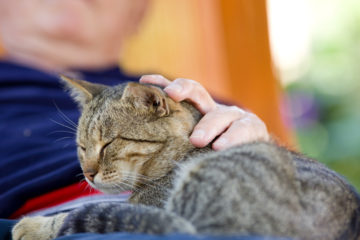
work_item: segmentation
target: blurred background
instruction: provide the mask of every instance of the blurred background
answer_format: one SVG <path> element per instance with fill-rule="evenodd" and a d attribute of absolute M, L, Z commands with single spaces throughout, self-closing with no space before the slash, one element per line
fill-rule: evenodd
<path fill-rule="evenodd" d="M 360 190 L 360 71 L 360 1 L 354 0 L 334 0 L 330 1 L 320 0 L 268 0 L 268 7 L 269 25 L 273 58 L 276 68 L 277 76 L 285 90 L 288 111 L 282 112 L 291 119 L 299 148 L 303 152 L 312 157 L 316 158 L 347 177 Z"/>
<path fill-rule="evenodd" d="M 360 93 L 360 0 L 230 0 L 224 1 L 210 0 L 153 0 L 153 3 L 137 35 L 129 40 L 126 48 L 124 61 L 120 63 L 127 72 L 135 73 L 158 72 L 171 78 L 179 76 L 199 80 L 218 99 L 242 105 L 258 114 L 267 124 L 270 131 L 282 143 L 319 160 L 344 175 L 360 190 Z"/>

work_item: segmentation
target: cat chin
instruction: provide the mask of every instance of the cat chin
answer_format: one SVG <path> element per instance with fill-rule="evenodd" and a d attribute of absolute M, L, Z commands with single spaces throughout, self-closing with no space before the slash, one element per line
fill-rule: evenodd
<path fill-rule="evenodd" d="M 95 185 L 97 184 L 95 184 L 87 179 L 88 178 L 85 178 L 86 182 L 93 188 L 102 192 L 104 191 L 102 190 L 98 187 Z"/>

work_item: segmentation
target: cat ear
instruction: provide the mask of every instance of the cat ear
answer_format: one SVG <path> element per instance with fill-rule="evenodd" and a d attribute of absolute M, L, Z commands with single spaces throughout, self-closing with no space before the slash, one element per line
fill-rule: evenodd
<path fill-rule="evenodd" d="M 135 107 L 140 108 L 144 107 L 151 110 L 155 112 L 157 116 L 161 117 L 169 115 L 170 111 L 168 103 L 165 95 L 163 91 L 162 91 L 157 87 L 149 85 L 144 85 L 136 83 L 128 83 L 123 93 L 122 99 L 127 99 L 133 103 Z"/>
<path fill-rule="evenodd" d="M 79 105 L 80 109 L 96 96 L 98 94 L 102 92 L 107 86 L 104 85 L 91 83 L 83 80 L 74 79 L 67 77 L 63 75 L 60 75 L 60 78 L 70 92 L 71 97 L 73 98 L 75 102 Z"/>

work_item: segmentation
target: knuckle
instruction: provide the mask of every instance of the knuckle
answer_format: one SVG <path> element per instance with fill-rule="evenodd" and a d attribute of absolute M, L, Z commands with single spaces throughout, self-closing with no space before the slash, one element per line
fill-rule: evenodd
<path fill-rule="evenodd" d="M 240 109 L 242 111 L 240 108 L 234 105 L 230 106 L 227 106 L 227 107 L 229 111 L 240 112 Z"/>
<path fill-rule="evenodd" d="M 144 80 L 142 79 L 152 80 L 163 79 L 165 78 L 161 75 L 157 74 L 144 74 L 146 75 L 142 75 L 140 79 Z"/>
<path fill-rule="evenodd" d="M 263 121 L 258 117 L 255 115 L 254 116 L 256 117 L 252 118 L 252 120 L 254 123 L 255 124 L 259 127 L 258 128 L 266 131 L 267 129 L 267 127 L 264 121 Z"/>
<path fill-rule="evenodd" d="M 244 110 L 243 110 L 236 106 L 230 106 L 222 105 L 218 104 L 216 108 L 216 110 L 219 114 L 223 114 L 233 118 L 236 120 L 244 118 Z"/>
<path fill-rule="evenodd" d="M 177 78 L 172 82 L 183 85 L 187 84 L 187 79 L 181 78 Z"/>
<path fill-rule="evenodd" d="M 260 120 L 260 118 L 255 114 L 251 112 L 247 112 L 248 117 L 254 119 L 256 119 Z"/>
<path fill-rule="evenodd" d="M 201 88 L 203 88 L 203 86 L 198 82 L 197 81 L 188 79 L 189 83 L 196 87 Z"/>
<path fill-rule="evenodd" d="M 230 112 L 232 112 L 232 114 L 236 117 L 240 119 L 243 118 L 245 118 L 247 114 L 247 112 L 246 112 L 242 109 L 236 106 L 231 106 L 229 109 Z"/>
<path fill-rule="evenodd" d="M 159 74 L 155 74 L 152 76 L 159 78 L 165 79 L 165 77 L 163 75 Z"/>
<path fill-rule="evenodd" d="M 188 94 L 191 90 L 191 86 L 185 79 L 181 78 L 178 78 L 174 80 L 173 79 L 172 84 L 176 84 L 181 86 L 183 90 L 183 94 L 184 93 Z"/>
<path fill-rule="evenodd" d="M 159 74 L 152 74 L 147 76 L 151 77 L 150 78 L 163 80 L 166 79 L 165 77 Z"/>
<path fill-rule="evenodd" d="M 243 119 L 238 119 L 240 120 L 235 120 L 232 124 L 237 130 L 242 132 L 247 131 L 248 127 L 248 125 L 247 127 L 248 123 L 247 120 Z"/>
<path fill-rule="evenodd" d="M 193 88 L 197 88 L 202 87 L 202 85 L 196 81 L 194 80 L 183 78 L 178 78 L 173 81 L 175 82 L 182 85 L 186 87 Z"/>

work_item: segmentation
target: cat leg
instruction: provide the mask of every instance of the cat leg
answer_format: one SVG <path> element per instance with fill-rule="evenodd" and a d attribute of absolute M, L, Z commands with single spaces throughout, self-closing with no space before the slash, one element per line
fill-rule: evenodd
<path fill-rule="evenodd" d="M 68 235 L 76 233 L 87 232 L 98 233 L 125 232 L 153 234 L 183 233 L 194 234 L 196 231 L 192 224 L 183 218 L 173 213 L 171 213 L 159 208 L 141 205 L 137 205 L 113 203 L 101 203 L 99 204 L 90 204 L 69 213 L 69 216 L 65 219 L 64 224 L 61 229 L 58 236 Z"/>
<path fill-rule="evenodd" d="M 62 225 L 64 220 L 68 213 L 61 213 L 56 215 L 47 217 L 40 216 L 32 217 L 25 217 L 18 222 L 12 229 L 12 236 L 13 240 L 34 240 L 32 239 L 41 240 L 47 240 L 54 239 L 57 235 Z"/>

